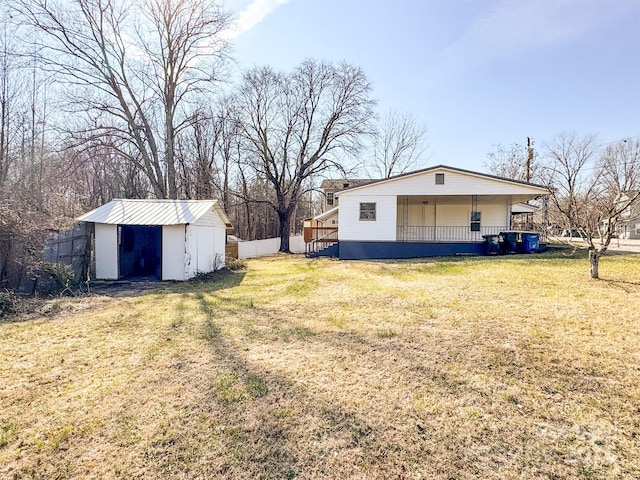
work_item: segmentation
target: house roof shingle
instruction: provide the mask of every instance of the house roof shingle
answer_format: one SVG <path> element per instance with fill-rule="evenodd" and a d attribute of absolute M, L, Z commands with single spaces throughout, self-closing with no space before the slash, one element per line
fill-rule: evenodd
<path fill-rule="evenodd" d="M 321 184 L 320 188 L 323 190 L 340 190 L 346 188 L 351 188 L 364 185 L 378 181 L 377 179 L 324 179 Z"/>

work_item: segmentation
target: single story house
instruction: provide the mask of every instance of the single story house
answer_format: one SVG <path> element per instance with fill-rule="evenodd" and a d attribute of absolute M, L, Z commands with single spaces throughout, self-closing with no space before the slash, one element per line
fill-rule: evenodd
<path fill-rule="evenodd" d="M 186 280 L 200 273 L 206 273 L 224 267 L 225 259 L 226 229 L 232 227 L 218 200 L 159 200 L 137 199 L 116 199 L 81 216 L 77 220 L 94 224 L 92 250 L 96 279 L 116 279 L 150 277 L 162 280 Z"/>
<path fill-rule="evenodd" d="M 308 251 L 324 255 L 337 256 L 341 259 L 377 259 L 483 253 L 484 235 L 497 234 L 502 231 L 512 230 L 512 217 L 515 211 L 524 209 L 519 204 L 547 195 L 550 191 L 544 186 L 441 165 L 428 168 L 340 190 L 334 194 L 339 200 L 339 205 L 314 218 L 313 228 L 319 233 L 309 232 L 305 237 L 311 239 Z M 326 225 L 324 236 L 319 225 Z"/>

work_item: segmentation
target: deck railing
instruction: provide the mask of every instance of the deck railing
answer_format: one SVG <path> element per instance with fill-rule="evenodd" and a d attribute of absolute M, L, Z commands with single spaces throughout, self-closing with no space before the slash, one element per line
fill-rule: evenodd
<path fill-rule="evenodd" d="M 469 226 L 410 226 L 397 226 L 397 241 L 404 242 L 427 242 L 431 241 L 435 242 L 450 241 L 478 242 L 483 240 L 483 235 L 495 235 L 510 228 L 506 226 L 482 226 L 479 231 L 472 231 Z"/>
<path fill-rule="evenodd" d="M 306 253 L 315 253 L 319 250 L 334 244 L 338 241 L 338 227 L 303 227 L 303 237 L 304 237 Z"/>

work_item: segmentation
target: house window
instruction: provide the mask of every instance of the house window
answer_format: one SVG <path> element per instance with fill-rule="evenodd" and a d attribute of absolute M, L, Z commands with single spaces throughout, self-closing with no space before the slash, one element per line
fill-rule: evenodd
<path fill-rule="evenodd" d="M 360 203 L 360 208 L 359 219 L 369 221 L 376 221 L 376 203 Z"/>
<path fill-rule="evenodd" d="M 445 178 L 444 173 L 436 173 L 435 176 L 435 184 L 438 185 L 444 185 L 445 181 Z"/>
<path fill-rule="evenodd" d="M 329 206 L 333 206 L 334 204 L 334 193 L 332 192 L 328 192 L 326 195 L 326 204 Z"/>
<path fill-rule="evenodd" d="M 470 230 L 473 231 L 480 231 L 481 223 L 481 212 L 477 211 L 472 211 L 470 217 Z"/>

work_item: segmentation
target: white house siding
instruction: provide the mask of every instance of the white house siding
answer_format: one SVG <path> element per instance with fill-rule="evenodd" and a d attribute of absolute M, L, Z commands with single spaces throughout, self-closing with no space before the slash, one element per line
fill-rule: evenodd
<path fill-rule="evenodd" d="M 355 192 L 351 193 L 345 192 L 341 195 L 339 215 L 339 240 L 348 241 L 396 241 L 397 199 L 396 195 L 360 195 Z M 360 206 L 362 202 L 376 203 L 376 221 L 359 220 Z"/>
<path fill-rule="evenodd" d="M 432 197 L 417 196 L 408 198 L 407 213 L 407 225 L 418 226 L 461 226 L 468 225 L 470 221 L 470 213 L 472 208 L 470 196 L 456 197 L 452 199 Z M 504 227 L 509 225 L 509 205 L 508 198 L 504 198 L 500 201 L 493 197 L 487 199 L 480 197 L 477 202 L 477 210 L 482 213 L 481 224 L 488 226 L 499 226 Z M 404 205 L 399 200 L 398 205 L 398 226 L 402 226 Z M 430 200 L 421 200 L 428 197 Z"/>
<path fill-rule="evenodd" d="M 482 212 L 481 222 L 481 226 L 492 226 L 509 227 L 511 214 L 510 209 L 510 205 L 506 202 L 501 204 L 478 204 L 478 210 Z"/>
<path fill-rule="evenodd" d="M 162 229 L 162 280 L 185 280 L 185 225 L 165 225 Z"/>
<path fill-rule="evenodd" d="M 408 205 L 408 225 L 432 226 L 436 225 L 436 205 L 432 202 L 428 204 L 423 204 L 420 202 L 417 203 L 412 201 Z M 402 205 L 398 204 L 398 223 L 402 224 Z"/>
<path fill-rule="evenodd" d="M 436 206 L 436 212 L 437 224 L 443 226 L 470 226 L 471 206 L 449 205 L 444 204 Z M 486 205 L 478 204 L 477 208 L 481 213 L 481 227 L 490 226 L 507 227 L 509 224 L 509 220 L 506 215 L 507 211 L 507 204 L 499 205 Z"/>
<path fill-rule="evenodd" d="M 542 189 L 530 186 L 492 178 L 444 169 L 439 169 L 415 174 L 373 184 L 353 191 L 354 195 L 358 190 L 371 196 L 404 195 L 494 195 L 516 195 L 513 199 L 514 203 L 527 200 L 534 196 L 546 193 Z M 443 185 L 435 185 L 435 179 L 436 173 L 444 173 L 445 180 Z M 350 194 L 348 190 L 340 194 L 342 210 L 344 199 Z"/>
<path fill-rule="evenodd" d="M 95 223 L 95 247 L 96 279 L 118 279 L 118 242 L 117 225 Z"/>

